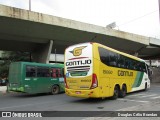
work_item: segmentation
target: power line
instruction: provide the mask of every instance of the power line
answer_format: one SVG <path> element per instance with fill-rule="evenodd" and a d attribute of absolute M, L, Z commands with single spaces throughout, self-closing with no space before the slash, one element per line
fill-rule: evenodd
<path fill-rule="evenodd" d="M 158 12 L 158 10 L 154 10 L 156 11 L 153 11 L 144 15 L 131 20 L 122 24 L 118 25 L 118 27 L 121 26 L 128 24 L 142 18 L 149 15 L 154 13 L 157 12 Z"/>

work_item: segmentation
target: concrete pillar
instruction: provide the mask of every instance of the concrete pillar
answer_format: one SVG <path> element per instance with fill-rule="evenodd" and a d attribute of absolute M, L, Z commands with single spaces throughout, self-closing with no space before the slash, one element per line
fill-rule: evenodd
<path fill-rule="evenodd" d="M 34 62 L 45 63 L 49 63 L 49 60 L 52 49 L 53 44 L 53 40 L 50 40 L 48 43 L 39 45 L 32 53 L 32 61 Z"/>

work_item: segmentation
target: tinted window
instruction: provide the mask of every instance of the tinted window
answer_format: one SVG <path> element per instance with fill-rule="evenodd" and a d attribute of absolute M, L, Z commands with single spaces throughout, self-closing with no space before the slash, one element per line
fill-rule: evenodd
<path fill-rule="evenodd" d="M 147 72 L 146 68 L 145 63 L 141 63 L 141 68 L 142 70 L 140 71 L 146 72 L 147 74 Z"/>
<path fill-rule="evenodd" d="M 109 65 L 112 66 L 117 66 L 117 61 L 118 55 L 117 54 L 113 52 L 109 52 Z"/>
<path fill-rule="evenodd" d="M 41 67 L 37 67 L 37 77 L 50 77 L 50 72 L 49 68 Z"/>
<path fill-rule="evenodd" d="M 36 67 L 32 66 L 26 66 L 26 77 L 36 77 Z"/>
<path fill-rule="evenodd" d="M 117 60 L 117 66 L 121 68 L 124 68 L 125 66 L 125 61 L 124 56 L 120 55 L 118 55 Z"/>
<path fill-rule="evenodd" d="M 99 47 L 99 52 L 101 61 L 105 64 L 111 66 L 117 66 L 117 64 L 118 54 L 107 50 L 103 48 Z"/>
<path fill-rule="evenodd" d="M 101 60 L 104 64 L 109 65 L 109 60 L 110 62 L 109 58 L 110 60 L 109 55 L 109 51 L 103 48 L 100 48 L 99 46 L 99 50 L 100 58 Z"/>
<path fill-rule="evenodd" d="M 51 77 L 56 78 L 63 77 L 64 76 L 63 73 L 62 73 L 60 68 L 51 68 Z"/>
<path fill-rule="evenodd" d="M 64 68 L 62 68 L 62 77 L 64 77 Z"/>
<path fill-rule="evenodd" d="M 135 60 L 122 55 L 108 50 L 100 47 L 97 49 L 99 49 L 99 53 L 101 62 L 109 66 L 123 68 L 134 70 L 139 71 L 146 72 L 146 70 L 145 63 L 141 62 Z"/>

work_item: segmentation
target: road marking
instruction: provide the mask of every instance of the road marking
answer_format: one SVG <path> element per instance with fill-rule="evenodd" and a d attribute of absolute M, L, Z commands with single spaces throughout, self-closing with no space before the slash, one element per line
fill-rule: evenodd
<path fill-rule="evenodd" d="M 139 102 L 146 103 L 150 101 L 145 101 L 137 100 L 125 99 L 121 98 L 116 100 L 125 100 L 130 101 Z"/>
<path fill-rule="evenodd" d="M 153 94 L 149 95 L 141 96 L 141 98 L 154 96 L 157 96 L 157 94 Z"/>
<path fill-rule="evenodd" d="M 141 96 L 142 95 L 142 96 L 147 94 L 137 94 L 136 93 L 133 95 L 130 94 L 129 96 Z"/>
<path fill-rule="evenodd" d="M 160 98 L 160 96 L 155 97 L 149 98 L 151 99 L 155 99 Z"/>
<path fill-rule="evenodd" d="M 157 87 L 157 85 L 155 86 L 150 86 L 153 88 L 160 88 L 160 85 L 159 87 L 160 83 Z"/>
<path fill-rule="evenodd" d="M 40 103 L 29 104 L 16 106 L 5 107 L 1 108 L 0 109 L 5 109 L 12 108 L 16 108 L 23 107 L 36 105 L 41 104 L 52 103 L 54 101 L 50 102 L 46 102 Z"/>

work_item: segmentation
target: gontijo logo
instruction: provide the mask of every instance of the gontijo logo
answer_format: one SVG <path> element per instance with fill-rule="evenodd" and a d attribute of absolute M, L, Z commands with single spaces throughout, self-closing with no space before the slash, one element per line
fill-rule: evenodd
<path fill-rule="evenodd" d="M 74 48 L 73 51 L 68 51 L 71 53 L 75 56 L 80 56 L 82 53 L 82 49 L 83 49 L 87 46 L 82 46 L 80 47 Z"/>

